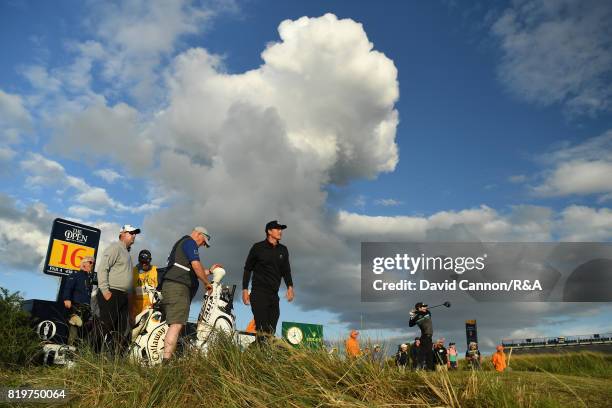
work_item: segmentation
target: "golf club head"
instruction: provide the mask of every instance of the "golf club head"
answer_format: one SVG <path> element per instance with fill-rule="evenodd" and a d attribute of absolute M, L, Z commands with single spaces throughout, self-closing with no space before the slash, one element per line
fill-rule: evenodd
<path fill-rule="evenodd" d="M 451 307 L 451 303 L 448 301 L 446 301 L 442 304 L 446 307 L 449 308 Z"/>

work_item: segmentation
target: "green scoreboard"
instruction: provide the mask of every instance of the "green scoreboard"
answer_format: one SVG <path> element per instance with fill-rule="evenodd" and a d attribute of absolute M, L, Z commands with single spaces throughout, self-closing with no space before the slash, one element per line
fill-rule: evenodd
<path fill-rule="evenodd" d="M 291 344 L 295 347 L 305 347 L 315 349 L 323 348 L 323 327 L 322 325 L 291 322 L 282 322 L 282 336 Z"/>

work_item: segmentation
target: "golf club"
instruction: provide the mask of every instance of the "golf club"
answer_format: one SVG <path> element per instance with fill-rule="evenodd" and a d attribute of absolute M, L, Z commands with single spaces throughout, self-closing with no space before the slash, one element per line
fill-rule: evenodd
<path fill-rule="evenodd" d="M 441 304 L 428 307 L 428 309 L 436 308 L 437 307 L 444 306 L 448 308 L 449 308 L 451 307 L 451 303 L 449 301 L 445 301 L 445 302 Z"/>

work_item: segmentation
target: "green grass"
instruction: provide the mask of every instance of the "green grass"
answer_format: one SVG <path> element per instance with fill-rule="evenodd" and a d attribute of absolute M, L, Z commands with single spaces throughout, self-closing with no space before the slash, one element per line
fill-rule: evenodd
<path fill-rule="evenodd" d="M 591 353 L 545 356 L 512 356 L 513 371 L 501 374 L 487 370 L 479 372 L 461 371 L 446 373 L 401 373 L 394 367 L 378 367 L 363 361 L 349 361 L 320 352 L 293 349 L 281 343 L 267 350 L 252 349 L 242 352 L 232 345 L 224 344 L 214 348 L 206 355 L 192 354 L 164 367 L 145 368 L 122 360 L 109 360 L 89 352 L 77 357 L 77 365 L 71 369 L 56 367 L 34 367 L 0 372 L 0 384 L 7 386 L 27 386 L 42 388 L 67 388 L 72 396 L 71 405 L 77 407 L 194 407 L 199 406 L 224 407 L 451 407 L 609 407 L 612 400 L 612 360 L 607 356 Z"/>
<path fill-rule="evenodd" d="M 578 376 L 585 376 L 612 379 L 612 355 L 599 353 L 587 352 L 573 352 L 575 353 L 541 354 L 516 356 L 512 356 L 510 360 L 511 366 L 515 369 L 523 371 L 544 371 L 557 374 L 568 374 Z"/>

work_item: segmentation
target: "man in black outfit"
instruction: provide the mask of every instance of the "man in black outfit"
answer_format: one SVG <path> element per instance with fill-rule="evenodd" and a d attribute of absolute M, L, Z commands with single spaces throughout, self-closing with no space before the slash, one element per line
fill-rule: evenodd
<path fill-rule="evenodd" d="M 254 316 L 257 333 L 257 338 L 259 342 L 265 341 L 266 337 L 274 335 L 280 314 L 278 293 L 282 277 L 287 287 L 286 298 L 290 303 L 294 297 L 293 285 L 287 247 L 281 244 L 282 232 L 287 227 L 274 220 L 265 225 L 266 239 L 253 245 L 246 260 L 244 268 L 242 298 L 244 305 L 250 305 Z M 253 273 L 251 292 L 249 293 L 249 283 L 251 279 Z"/>
<path fill-rule="evenodd" d="M 420 349 L 419 362 L 420 366 L 429 370 L 433 370 L 433 356 L 432 343 L 433 329 L 432 325 L 431 314 L 428 309 L 428 305 L 421 302 L 415 303 L 415 308 L 410 313 L 409 328 L 418 325 L 421 331 L 420 342 Z"/>
<path fill-rule="evenodd" d="M 420 349 L 420 338 L 417 337 L 412 345 L 411 344 L 410 351 L 410 357 L 412 370 L 415 371 L 422 368 L 419 363 Z"/>

